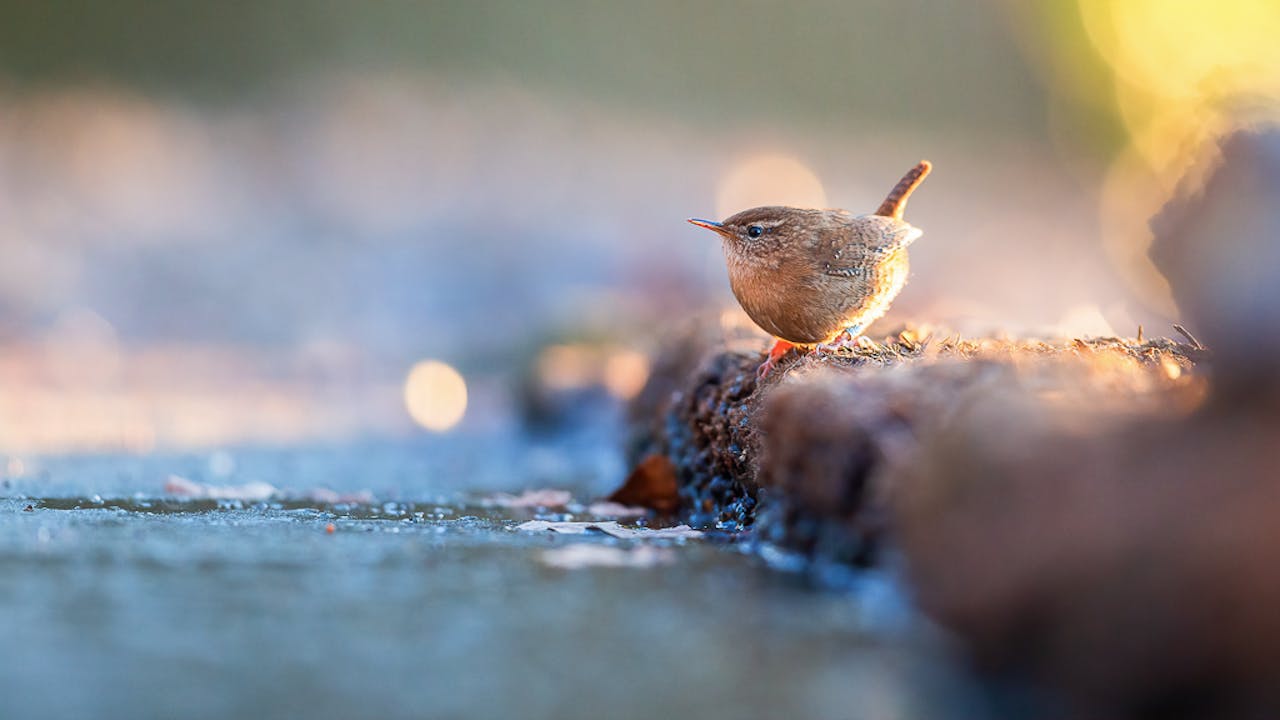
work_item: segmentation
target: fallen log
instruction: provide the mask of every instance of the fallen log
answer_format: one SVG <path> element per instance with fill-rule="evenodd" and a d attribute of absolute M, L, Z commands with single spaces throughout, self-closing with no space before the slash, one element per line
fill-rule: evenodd
<path fill-rule="evenodd" d="M 629 458 L 637 465 L 654 454 L 668 458 L 676 473 L 682 517 L 695 524 L 733 530 L 753 527 L 761 539 L 815 558 L 870 565 L 887 530 L 888 473 L 898 464 L 910 462 L 924 430 L 956 412 L 978 394 L 1028 389 L 1046 396 L 1059 394 L 1059 405 L 1090 404 L 1100 413 L 1153 413 L 1194 403 L 1205 391 L 1194 369 L 1204 351 L 1166 339 L 1142 341 L 1109 338 L 1063 341 L 974 340 L 904 331 L 893 336 L 833 353 L 789 356 L 764 380 L 755 376 L 763 355 L 725 347 L 713 351 L 704 336 L 686 337 L 658 360 L 651 382 L 632 408 L 633 432 Z"/>

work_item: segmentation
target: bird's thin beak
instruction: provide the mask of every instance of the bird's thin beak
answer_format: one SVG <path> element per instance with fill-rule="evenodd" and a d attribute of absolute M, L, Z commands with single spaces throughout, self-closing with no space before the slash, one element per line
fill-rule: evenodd
<path fill-rule="evenodd" d="M 725 231 L 721 223 L 697 218 L 690 218 L 686 221 L 691 224 L 711 230 L 724 235 Z"/>

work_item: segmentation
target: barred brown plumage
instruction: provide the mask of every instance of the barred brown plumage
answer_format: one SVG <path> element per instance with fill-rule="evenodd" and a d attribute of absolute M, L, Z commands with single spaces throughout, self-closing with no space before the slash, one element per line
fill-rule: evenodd
<path fill-rule="evenodd" d="M 776 360 L 792 346 L 823 347 L 847 333 L 852 340 L 882 315 L 905 284 L 908 273 L 907 248 L 922 232 L 901 219 L 908 199 L 932 168 L 928 161 L 921 161 L 901 179 L 874 214 L 855 216 L 843 210 L 821 210 L 768 205 L 743 211 L 719 222 L 691 218 L 688 222 L 715 231 L 722 237 L 731 287 L 737 299 L 752 320 L 778 340 L 760 370 L 766 374 Z"/>

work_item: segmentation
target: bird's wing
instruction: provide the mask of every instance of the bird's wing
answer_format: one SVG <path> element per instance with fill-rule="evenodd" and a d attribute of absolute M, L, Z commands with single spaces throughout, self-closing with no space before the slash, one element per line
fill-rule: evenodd
<path fill-rule="evenodd" d="M 922 234 L 920 230 L 902 221 L 876 215 L 852 216 L 841 232 L 827 233 L 822 241 L 818 255 L 822 271 L 827 274 L 840 277 L 866 278 L 879 261 L 888 255 L 907 246 Z"/>

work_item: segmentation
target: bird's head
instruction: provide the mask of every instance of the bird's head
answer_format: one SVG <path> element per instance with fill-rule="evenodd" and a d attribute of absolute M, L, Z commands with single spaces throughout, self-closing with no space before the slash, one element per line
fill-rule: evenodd
<path fill-rule="evenodd" d="M 747 260 L 768 258 L 790 246 L 794 246 L 798 238 L 814 232 L 821 224 L 823 211 L 779 206 L 765 206 L 742 211 L 720 222 L 694 218 L 688 219 L 689 223 L 714 231 L 722 237 L 726 255 L 731 259 Z"/>

